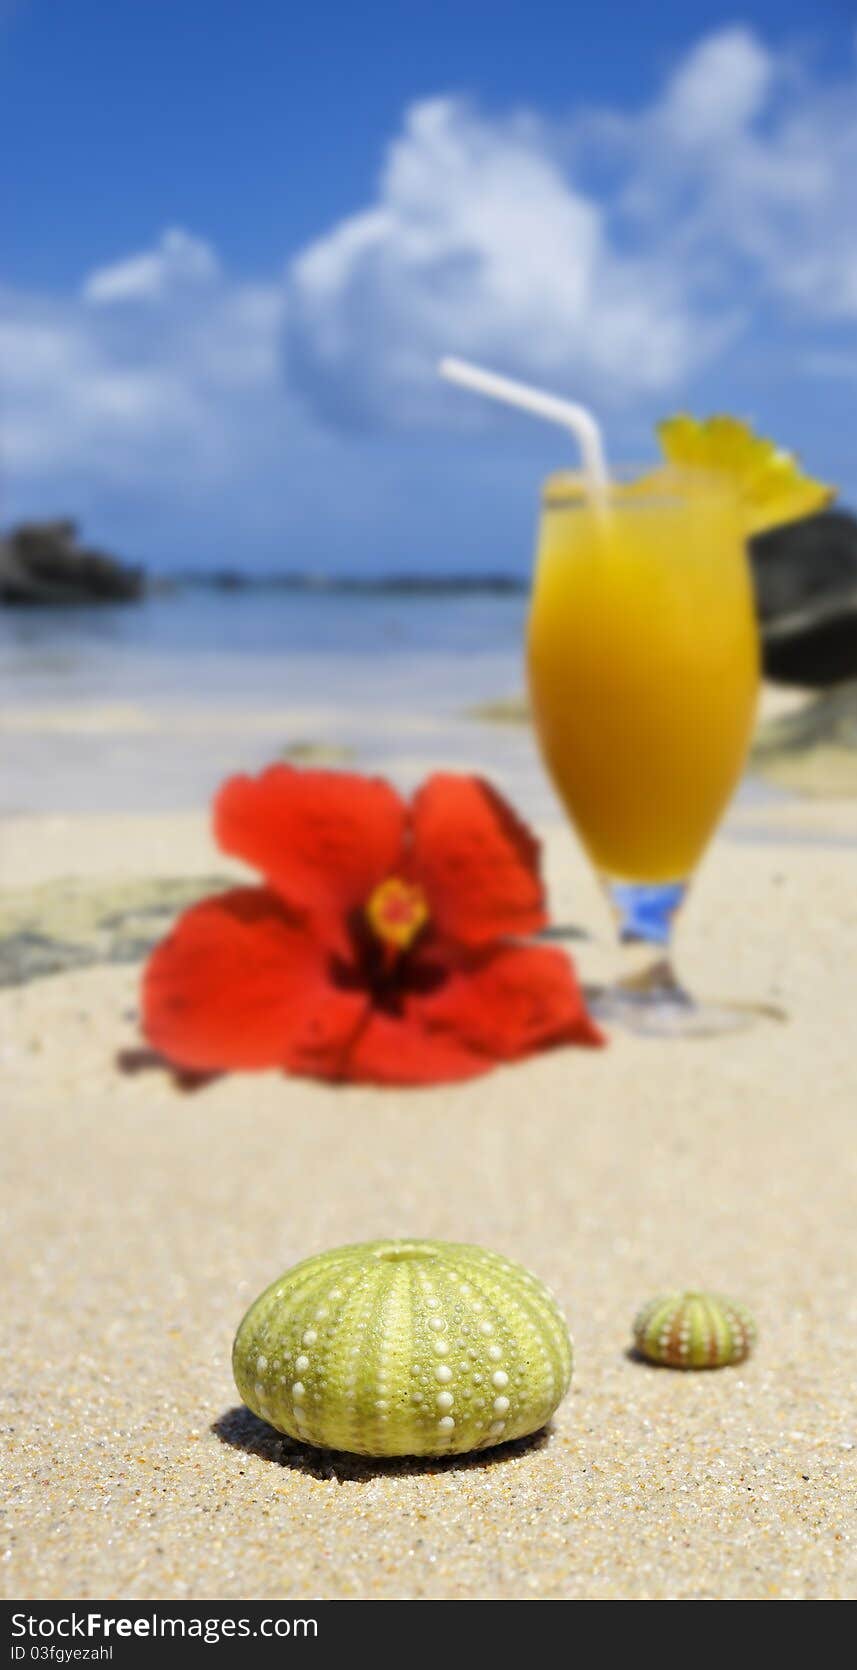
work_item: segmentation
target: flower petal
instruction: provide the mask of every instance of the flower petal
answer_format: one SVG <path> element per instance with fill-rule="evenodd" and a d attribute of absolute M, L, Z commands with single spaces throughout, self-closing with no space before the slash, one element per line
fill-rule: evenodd
<path fill-rule="evenodd" d="M 414 1005 L 409 1005 L 397 1017 L 375 1007 L 349 1050 L 343 1077 L 352 1082 L 391 1086 L 427 1086 L 461 1081 L 488 1072 L 495 1063 L 491 1058 L 459 1041 L 452 1033 L 427 1027 Z"/>
<path fill-rule="evenodd" d="M 489 948 L 462 962 L 443 985 L 419 1001 L 420 1019 L 434 1032 L 448 1032 L 467 1048 L 479 1051 L 495 1061 L 519 1059 L 543 1049 L 566 1043 L 593 1045 L 604 1043 L 603 1036 L 588 1014 L 572 964 L 565 954 L 552 947 L 506 945 Z"/>
<path fill-rule="evenodd" d="M 536 932 L 546 921 L 543 892 L 538 871 L 539 846 L 535 838 L 500 794 L 480 778 L 440 774 L 430 777 L 415 796 L 413 807 L 413 871 L 425 889 L 434 926 L 442 936 L 464 945 L 485 944 L 503 936 Z"/>
<path fill-rule="evenodd" d="M 349 1048 L 343 1076 L 353 1081 L 395 1085 L 429 1085 L 466 1079 L 485 1072 L 501 1062 L 513 1061 L 561 1044 L 601 1045 L 605 1039 L 588 1014 L 570 961 L 559 950 L 540 947 L 499 946 L 481 950 L 444 969 L 442 978 L 429 981 L 424 993 L 414 988 L 402 994 L 401 1010 L 397 1015 L 375 1008 Z"/>
<path fill-rule="evenodd" d="M 259 1069 L 278 1066 L 329 1078 L 338 1077 L 343 1054 L 366 1012 L 365 993 L 341 989 L 332 979 L 328 950 L 286 912 L 277 896 L 264 889 L 240 888 L 196 904 L 181 916 L 171 934 L 152 954 L 143 977 L 143 1030 L 150 1045 L 175 1065 L 192 1070 Z"/>
<path fill-rule="evenodd" d="M 351 912 L 363 906 L 376 885 L 401 868 L 407 812 L 395 790 L 384 781 L 346 773 L 300 770 L 276 764 L 255 778 L 240 776 L 226 781 L 215 800 L 214 833 L 223 850 L 255 866 L 291 908 L 314 918 L 343 951 L 347 945 L 346 921 Z"/>

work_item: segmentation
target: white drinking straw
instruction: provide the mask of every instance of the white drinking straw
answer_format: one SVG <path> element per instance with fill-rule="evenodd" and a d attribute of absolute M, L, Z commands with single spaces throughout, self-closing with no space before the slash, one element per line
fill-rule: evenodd
<path fill-rule="evenodd" d="M 441 376 L 454 383 L 557 424 L 571 432 L 579 444 L 585 478 L 593 497 L 602 497 L 609 482 L 602 436 L 599 426 L 590 412 L 579 404 L 564 400 L 514 380 L 496 374 L 454 357 L 446 357 L 439 362 L 438 369 Z"/>

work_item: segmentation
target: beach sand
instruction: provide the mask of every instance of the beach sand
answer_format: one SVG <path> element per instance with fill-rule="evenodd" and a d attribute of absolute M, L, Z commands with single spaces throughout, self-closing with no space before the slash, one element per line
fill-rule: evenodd
<path fill-rule="evenodd" d="M 670 1043 L 618 1035 L 604 1052 L 563 1050 L 460 1087 L 418 1092 L 335 1089 L 269 1074 L 228 1079 L 182 1095 L 160 1071 L 118 1072 L 117 1052 L 137 1047 L 135 965 L 82 968 L 0 991 L 4 1101 L 2 1252 L 7 1294 L 2 1378 L 9 1492 L 0 1571 L 12 1597 L 317 1599 L 323 1597 L 830 1598 L 856 1595 L 857 1295 L 854 1279 L 855 1150 L 854 961 L 857 938 L 857 802 L 771 802 L 740 806 L 708 854 L 681 925 L 679 963 L 692 989 L 771 1010 L 734 1037 Z M 377 1464 L 300 1448 L 240 1410 L 229 1367 L 232 1336 L 247 1303 L 291 1262 L 341 1242 L 397 1234 L 473 1240 L 526 1263 L 555 1289 L 576 1339 L 574 1387 L 546 1434 L 467 1461 Z M 143 814 L 11 816 L 0 825 L 2 887 L 23 890 L 65 876 L 93 885 L 117 878 L 206 876 L 231 869 L 212 846 L 203 812 Z M 760 1324 L 759 1348 L 747 1364 L 717 1372 L 681 1374 L 648 1367 L 628 1357 L 632 1314 L 653 1292 L 674 1286 L 709 1286 L 746 1301 Z M 608 923 L 585 861 L 564 827 L 543 828 L 553 917 L 587 981 L 608 968 Z"/>

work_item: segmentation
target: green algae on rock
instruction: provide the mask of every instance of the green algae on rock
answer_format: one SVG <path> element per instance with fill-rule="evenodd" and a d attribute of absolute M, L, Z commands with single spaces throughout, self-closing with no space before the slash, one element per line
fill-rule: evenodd
<path fill-rule="evenodd" d="M 239 1327 L 233 1350 L 233 1368 L 239 1393 L 250 1409 L 273 1427 L 310 1445 L 376 1457 L 449 1455 L 482 1449 L 533 1433 L 548 1421 L 569 1388 L 573 1354 L 565 1320 L 547 1288 L 522 1266 L 473 1245 L 411 1239 L 377 1241 L 341 1247 L 301 1262 L 273 1283 L 249 1309 Z"/>
<path fill-rule="evenodd" d="M 741 1362 L 748 1356 L 756 1341 L 756 1328 L 752 1318 L 744 1306 L 717 1294 L 687 1291 L 659 1295 L 641 1309 L 632 1325 L 636 1350 L 651 1362 L 679 1369 L 716 1368 Z"/>
<path fill-rule="evenodd" d="M 834 687 L 793 711 L 771 720 L 760 729 L 751 756 L 751 767 L 777 786 L 808 797 L 848 798 L 857 795 L 857 679 Z"/>
<path fill-rule="evenodd" d="M 168 932 L 178 912 L 206 896 L 231 885 L 229 876 L 209 876 L 180 878 L 117 878 L 93 881 L 68 877 L 23 890 L 0 892 L 0 987 L 21 985 L 52 974 L 107 963 L 131 963 L 141 960 Z"/>

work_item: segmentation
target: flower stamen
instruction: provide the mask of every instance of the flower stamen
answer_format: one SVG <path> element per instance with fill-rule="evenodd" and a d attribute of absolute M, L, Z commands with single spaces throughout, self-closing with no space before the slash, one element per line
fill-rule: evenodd
<path fill-rule="evenodd" d="M 429 919 L 428 905 L 422 888 L 394 876 L 388 878 L 374 889 L 365 907 L 365 916 L 375 936 L 398 951 L 408 950 Z"/>

